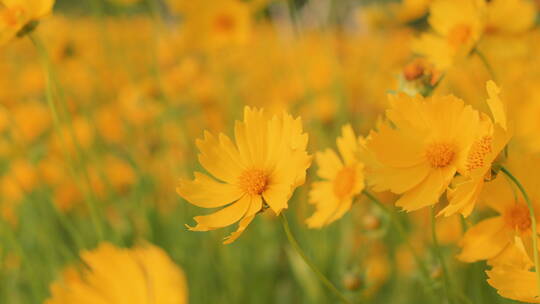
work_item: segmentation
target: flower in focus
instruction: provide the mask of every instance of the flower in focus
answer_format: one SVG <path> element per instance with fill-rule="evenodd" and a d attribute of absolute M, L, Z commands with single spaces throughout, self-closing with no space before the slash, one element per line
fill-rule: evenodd
<path fill-rule="evenodd" d="M 412 47 L 415 52 L 425 56 L 439 69 L 443 70 L 449 68 L 455 61 L 468 55 L 482 35 L 484 29 L 485 17 L 485 4 L 484 0 L 435 0 L 430 7 L 430 15 L 428 21 L 435 33 L 425 33 L 414 42 Z"/>
<path fill-rule="evenodd" d="M 180 269 L 167 255 L 163 250 L 150 244 L 146 244 L 132 249 L 124 249 L 118 248 L 108 243 L 104 243 L 94 250 L 82 252 L 81 257 L 87 267 L 79 269 L 74 267 L 68 267 L 63 273 L 61 278 L 51 284 L 51 297 L 44 304 L 100 303 L 118 304 L 123 303 L 136 304 L 140 303 L 181 304 L 187 303 L 187 292 L 186 281 L 183 273 Z"/>
<path fill-rule="evenodd" d="M 310 228 L 319 228 L 329 224 L 343 216 L 351 207 L 354 197 L 360 193 L 364 187 L 364 165 L 358 161 L 358 139 L 350 125 L 347 125 L 342 128 L 342 136 L 337 139 L 337 146 L 342 159 L 331 149 L 317 153 L 316 158 L 319 167 L 318 176 L 326 180 L 314 183 L 310 193 L 310 203 L 315 204 L 317 210 L 306 222 Z"/>
<path fill-rule="evenodd" d="M 378 130 L 371 132 L 367 145 L 368 149 L 372 152 L 378 163 L 370 169 L 372 174 L 370 181 L 375 191 L 389 191 L 402 195 L 395 204 L 407 211 L 412 211 L 437 203 L 441 195 L 449 185 L 456 172 L 465 172 L 468 152 L 474 141 L 480 125 L 479 113 L 470 106 L 466 106 L 463 101 L 453 96 L 423 98 L 419 96 L 411 97 L 403 94 L 389 96 L 391 106 L 386 115 L 388 122 L 381 124 Z"/>
<path fill-rule="evenodd" d="M 55 0 L 0 0 L 0 45 L 3 45 L 17 35 L 21 35 L 25 28 L 29 27 L 28 30 L 31 30 L 32 28 L 39 19 L 47 15 L 51 12 L 54 5 Z"/>
<path fill-rule="evenodd" d="M 177 189 L 178 194 L 193 205 L 205 208 L 226 207 L 210 215 L 194 217 L 197 226 L 188 228 L 193 231 L 208 231 L 228 226 L 240 221 L 237 231 L 227 237 L 224 243 L 231 243 L 238 238 L 258 213 L 267 206 L 277 214 L 288 207 L 288 201 L 297 186 L 305 183 L 306 171 L 311 162 L 311 157 L 306 152 L 308 135 L 302 132 L 302 123 L 300 118 L 295 119 L 286 113 L 269 118 L 263 111 L 246 107 L 244 111 L 244 121 L 235 123 L 235 144 L 225 134 L 220 134 L 216 137 L 206 131 L 203 139 L 197 141 L 200 164 L 217 179 L 196 171 L 194 180 L 181 180 Z"/>
<path fill-rule="evenodd" d="M 480 131 L 468 154 L 467 163 L 467 171 L 465 175 L 457 177 L 454 182 L 455 187 L 448 192 L 449 204 L 439 213 L 449 216 L 457 212 L 461 213 L 465 217 L 470 215 L 482 190 L 485 181 L 490 179 L 491 170 L 492 164 L 511 138 L 511 133 L 507 128 L 506 109 L 499 97 L 499 89 L 492 80 L 487 82 L 487 89 L 489 97 L 487 101 L 492 113 L 494 120 L 494 124 L 489 117 L 482 116 Z"/>

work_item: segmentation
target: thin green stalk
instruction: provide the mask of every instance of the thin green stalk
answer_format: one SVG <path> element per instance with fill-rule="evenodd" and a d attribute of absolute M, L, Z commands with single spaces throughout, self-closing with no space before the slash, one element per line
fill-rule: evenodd
<path fill-rule="evenodd" d="M 431 228 L 432 240 L 434 248 L 435 253 L 440 264 L 442 270 L 443 284 L 447 299 L 449 303 L 452 303 L 451 296 L 450 297 L 451 289 L 450 283 L 449 281 L 448 270 L 441 251 L 436 232 L 436 218 L 435 207 L 431 207 Z"/>
<path fill-rule="evenodd" d="M 377 199 L 374 195 L 367 191 L 363 191 L 364 195 L 367 197 L 380 208 L 387 213 L 390 217 L 401 238 L 405 243 L 405 244 L 413 256 L 414 259 L 421 272 L 424 279 L 429 279 L 429 272 L 427 267 L 414 248 L 410 242 L 407 236 L 404 228 L 395 211 L 390 209 Z"/>
<path fill-rule="evenodd" d="M 508 171 L 505 167 L 501 166 L 500 169 L 505 175 L 509 177 L 512 182 L 517 186 L 523 197 L 528 207 L 530 215 L 531 221 L 533 250 L 535 269 L 537 280 L 538 289 L 540 290 L 540 265 L 538 249 L 537 238 L 537 225 L 534 208 L 530 199 L 526 191 L 523 186 L 517 178 Z"/>
<path fill-rule="evenodd" d="M 68 166 L 75 181 L 78 181 L 77 175 L 72 165 L 74 163 L 67 148 L 66 142 L 61 129 L 61 125 L 59 113 L 54 100 L 53 93 L 54 90 L 53 85 L 53 81 L 54 77 L 52 71 L 51 63 L 45 48 L 41 41 L 36 37 L 30 34 L 28 36 L 32 42 L 39 56 L 39 58 L 43 68 L 46 80 L 46 100 L 52 116 L 55 130 L 59 137 L 60 143 L 70 166 Z M 96 204 L 92 199 L 88 198 L 84 200 L 86 201 L 91 213 L 91 219 L 99 240 L 103 240 L 104 232 L 103 234 L 103 229 L 100 223 L 99 216 Z M 80 183 L 77 183 L 79 188 L 85 193 L 84 188 Z M 75 144 L 77 139 L 73 138 Z"/>
<path fill-rule="evenodd" d="M 315 265 L 305 254 L 299 245 L 292 233 L 287 219 L 283 212 L 280 217 L 282 225 L 289 241 L 291 245 L 294 249 L 300 256 L 303 260 L 316 275 L 321 282 L 337 297 L 344 303 L 352 304 L 335 286 Z"/>

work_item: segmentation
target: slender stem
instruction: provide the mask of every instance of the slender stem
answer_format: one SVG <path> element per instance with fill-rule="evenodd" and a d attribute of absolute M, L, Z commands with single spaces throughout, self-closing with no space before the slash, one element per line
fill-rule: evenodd
<path fill-rule="evenodd" d="M 437 236 L 436 229 L 436 218 L 435 207 L 431 207 L 431 227 L 432 239 L 434 250 L 441 267 L 445 293 L 449 303 L 452 303 L 451 299 L 450 294 L 451 289 L 448 274 L 448 270 L 445 263 L 444 258 L 441 252 L 440 247 Z"/>
<path fill-rule="evenodd" d="M 501 166 L 500 169 L 506 176 L 508 176 L 521 192 L 524 199 L 525 200 L 529 210 L 531 220 L 532 232 L 532 236 L 533 250 L 535 269 L 537 280 L 538 289 L 540 290 L 540 265 L 538 249 L 537 238 L 537 225 L 534 208 L 530 199 L 526 191 L 523 186 L 517 178 L 508 171 L 505 167 Z"/>
<path fill-rule="evenodd" d="M 38 53 L 46 79 L 46 99 L 53 118 L 53 124 L 56 132 L 59 137 L 60 143 L 64 152 L 65 156 L 70 164 L 69 168 L 71 174 L 76 181 L 78 181 L 77 174 L 72 165 L 74 162 L 71 157 L 67 147 L 67 143 L 62 131 L 60 117 L 53 95 L 54 87 L 53 83 L 54 81 L 54 77 L 50 61 L 46 50 L 42 42 L 36 36 L 29 34 L 28 36 Z M 84 200 L 86 201 L 91 213 L 91 219 L 99 240 L 103 240 L 103 229 L 100 223 L 98 211 L 95 203 L 92 199 L 88 198 Z M 77 143 L 73 133 L 73 130 L 70 129 L 72 137 L 74 143 Z M 82 192 L 86 193 L 83 186 L 77 183 Z M 65 225 L 67 222 L 63 222 Z"/>
<path fill-rule="evenodd" d="M 410 242 L 406 234 L 405 229 L 402 224 L 394 210 L 389 208 L 377 199 L 374 195 L 367 191 L 363 191 L 364 195 L 367 197 L 389 215 L 402 240 L 406 243 L 405 244 L 411 253 L 425 280 L 429 278 L 429 272 L 427 267 L 414 248 Z"/>
<path fill-rule="evenodd" d="M 490 75 L 491 78 L 496 81 L 496 78 L 494 70 L 483 53 L 481 52 L 476 48 L 473 51 L 479 58 L 482 62 L 486 69 Z"/>
<path fill-rule="evenodd" d="M 334 285 L 315 265 L 312 261 L 308 258 L 300 247 L 297 241 L 293 235 L 290 229 L 288 221 L 284 213 L 282 213 L 280 217 L 284 230 L 291 245 L 309 267 L 316 275 L 321 282 L 336 296 L 340 299 L 343 303 L 352 304 Z"/>

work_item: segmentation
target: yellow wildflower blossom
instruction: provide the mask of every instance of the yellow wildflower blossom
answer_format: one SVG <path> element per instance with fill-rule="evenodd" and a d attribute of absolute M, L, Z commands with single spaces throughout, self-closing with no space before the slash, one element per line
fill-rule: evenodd
<path fill-rule="evenodd" d="M 310 228 L 318 228 L 327 225 L 340 218 L 350 209 L 355 196 L 361 193 L 364 187 L 364 175 L 363 171 L 364 165 L 358 161 L 357 155 L 359 142 L 351 126 L 347 125 L 342 128 L 342 136 L 337 139 L 337 146 L 342 159 L 331 149 L 317 153 L 316 158 L 319 167 L 318 176 L 326 180 L 314 183 L 310 193 L 310 203 L 315 204 L 317 209 L 315 213 L 306 221 Z"/>
<path fill-rule="evenodd" d="M 244 121 L 235 123 L 235 144 L 224 133 L 216 137 L 205 131 L 204 139 L 196 141 L 200 152 L 199 159 L 202 166 L 220 181 L 214 179 L 205 174 L 196 172 L 194 181 L 181 180 L 177 192 L 191 204 L 205 208 L 228 206 L 213 214 L 194 217 L 198 225 L 188 228 L 193 231 L 208 231 L 228 226 L 240 221 L 238 230 L 225 239 L 225 243 L 230 243 L 239 237 L 256 215 L 267 205 L 277 214 L 288 207 L 288 201 L 296 187 L 304 183 L 307 169 L 311 162 L 311 157 L 306 152 L 308 137 L 302 130 L 301 118 L 296 119 L 285 113 L 280 116 L 268 117 L 263 111 L 246 107 L 244 111 Z"/>

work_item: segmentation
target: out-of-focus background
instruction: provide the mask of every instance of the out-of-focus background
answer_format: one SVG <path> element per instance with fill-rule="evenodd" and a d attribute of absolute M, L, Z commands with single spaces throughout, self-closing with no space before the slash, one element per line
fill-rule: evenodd
<path fill-rule="evenodd" d="M 242 119 L 243 105 L 259 106 L 274 114 L 284 110 L 302 118 L 305 130 L 310 134 L 309 152 L 332 148 L 343 124 L 350 123 L 359 134 L 366 135 L 387 105 L 386 94 L 406 87 L 401 71 L 414 57 L 410 45 L 412 39 L 427 28 L 428 1 L 299 0 L 295 1 L 173 0 L 57 0 L 53 14 L 42 20 L 33 34 L 40 39 L 51 60 L 56 89 L 51 93 L 59 102 L 59 131 L 46 103 L 47 86 L 39 56 L 29 38 L 16 39 L 0 50 L 0 215 L 1 220 L 0 265 L 0 303 L 40 303 L 50 296 L 49 286 L 67 265 L 77 262 L 80 250 L 95 248 L 99 240 L 93 221 L 101 222 L 103 239 L 126 248 L 144 240 L 163 248 L 187 275 L 190 303 L 337 303 L 289 246 L 278 220 L 269 211 L 259 216 L 239 240 L 231 245 L 221 245 L 222 238 L 230 233 L 229 228 L 205 233 L 188 231 L 184 225 L 193 223 L 192 217 L 209 212 L 186 203 L 174 191 L 179 177 L 191 178 L 194 170 L 203 170 L 198 163 L 195 142 L 206 130 L 231 134 L 234 121 Z M 422 283 L 412 255 L 397 235 L 383 212 L 362 198 L 344 218 L 321 230 L 309 230 L 303 221 L 315 210 L 306 200 L 310 183 L 317 179 L 315 165 L 310 169 L 307 184 L 297 190 L 286 211 L 302 247 L 328 277 L 360 303 L 430 303 L 426 289 L 440 290 L 440 286 Z M 481 46 L 497 72 L 506 96 L 520 106 L 511 109 L 512 115 L 538 113 L 537 93 L 539 32 L 535 29 L 517 38 L 490 38 Z M 512 303 L 499 297 L 485 281 L 485 263 L 463 264 L 454 259 L 464 223 L 457 216 L 439 220 L 437 229 L 454 281 L 474 303 Z M 437 90 L 455 94 L 480 109 L 485 109 L 485 81 L 491 78 L 480 60 L 474 56 L 458 69 L 448 71 Z M 431 249 L 428 210 L 408 214 L 400 213 L 410 239 L 437 278 L 441 270 Z M 538 124 L 518 123 L 518 135 L 526 138 L 533 149 L 538 149 Z M 393 201 L 392 195 L 380 195 L 387 204 Z"/>

